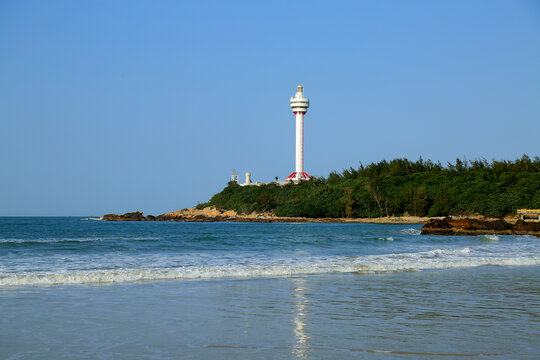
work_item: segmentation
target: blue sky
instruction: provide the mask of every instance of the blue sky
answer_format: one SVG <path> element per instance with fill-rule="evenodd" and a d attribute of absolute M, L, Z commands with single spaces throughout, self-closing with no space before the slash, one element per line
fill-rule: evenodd
<path fill-rule="evenodd" d="M 532 0 L 418 1 L 191 1 L 0 1 L 0 215 L 93 215 L 140 210 L 153 215 L 202 203 L 225 186 L 233 169 L 251 172 L 254 180 L 271 181 L 276 175 L 283 179 L 294 170 L 294 117 L 288 105 L 297 85 L 302 84 L 311 104 L 305 119 L 305 170 L 314 176 L 327 176 L 330 171 L 395 157 L 424 158 L 445 163 L 459 158 L 514 159 L 524 154 L 540 156 L 540 2 Z"/>

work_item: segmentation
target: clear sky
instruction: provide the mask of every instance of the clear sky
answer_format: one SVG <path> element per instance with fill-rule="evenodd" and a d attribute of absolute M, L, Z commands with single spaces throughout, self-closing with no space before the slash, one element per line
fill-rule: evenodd
<path fill-rule="evenodd" d="M 443 163 L 459 158 L 514 159 L 524 154 L 540 156 L 540 0 L 380 1 L 34 1 L 0 0 L 0 215 L 98 215 L 139 210 L 155 215 L 204 202 L 225 186 L 233 169 L 242 174 L 250 170 L 255 181 L 271 181 L 276 175 L 283 179 L 294 170 L 294 117 L 288 103 L 300 83 L 311 103 L 305 118 L 305 170 L 314 176 L 327 176 L 330 171 L 395 157 L 431 159 Z"/>

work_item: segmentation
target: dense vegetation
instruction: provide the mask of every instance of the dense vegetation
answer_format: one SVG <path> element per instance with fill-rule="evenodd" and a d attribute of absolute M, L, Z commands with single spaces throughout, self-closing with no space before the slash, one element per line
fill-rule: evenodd
<path fill-rule="evenodd" d="M 233 209 L 240 213 L 271 211 L 280 216 L 325 217 L 370 217 L 410 215 L 423 216 L 463 215 L 478 214 L 499 217 L 515 212 L 519 208 L 540 208 L 540 159 L 536 156 L 532 160 L 524 154 L 523 157 L 514 161 L 494 161 L 490 163 L 483 159 L 471 161 L 457 159 L 455 164 L 448 162 L 447 166 L 420 159 L 415 162 L 404 159 L 395 159 L 389 162 L 383 161 L 344 170 L 341 174 L 332 171 L 327 178 L 313 178 L 309 181 L 281 186 L 273 183 L 260 186 L 242 186 L 231 182 L 219 193 L 213 196 L 209 202 L 200 206 L 214 205 L 221 209 Z"/>

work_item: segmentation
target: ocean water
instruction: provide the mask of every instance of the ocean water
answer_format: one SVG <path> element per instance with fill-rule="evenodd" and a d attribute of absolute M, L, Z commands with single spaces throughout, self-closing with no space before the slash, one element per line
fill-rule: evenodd
<path fill-rule="evenodd" d="M 540 239 L 530 236 L 482 236 L 468 237 L 420 235 L 420 225 L 344 224 L 297 224 L 130 222 L 105 222 L 83 217 L 44 218 L 0 218 L 0 359 L 415 359 L 419 358 L 538 359 L 540 352 Z"/>

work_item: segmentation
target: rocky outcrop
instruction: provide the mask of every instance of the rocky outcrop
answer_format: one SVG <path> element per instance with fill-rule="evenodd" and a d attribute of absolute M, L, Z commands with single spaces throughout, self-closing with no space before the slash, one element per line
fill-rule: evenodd
<path fill-rule="evenodd" d="M 238 222 L 247 222 L 268 223 L 272 222 L 293 223 L 304 223 L 308 222 L 317 223 L 389 223 L 412 224 L 425 223 L 429 218 L 407 217 L 365 218 L 317 218 L 295 217 L 279 217 L 269 212 L 264 213 L 238 214 L 232 210 L 223 210 L 217 209 L 213 206 L 202 209 L 192 208 L 187 208 L 157 216 L 149 215 L 145 217 L 141 211 L 121 215 L 117 214 L 108 214 L 103 216 L 101 220 L 110 221 L 164 221 L 187 222 L 215 222 L 219 221 Z"/>
<path fill-rule="evenodd" d="M 160 215 L 155 218 L 158 221 L 178 221 L 201 222 L 230 221 L 236 221 L 238 218 L 238 214 L 234 211 L 223 211 L 219 210 L 212 206 L 203 209 L 187 208 L 167 213 Z"/>
<path fill-rule="evenodd" d="M 184 209 L 173 212 L 167 213 L 157 216 L 149 215 L 145 217 L 141 211 L 132 212 L 123 214 L 107 214 L 102 217 L 102 220 L 107 221 L 178 221 L 201 222 L 230 221 L 246 221 L 246 218 L 240 217 L 233 211 L 227 211 L 223 212 L 211 207 L 200 210 L 192 208 L 190 209 Z"/>
<path fill-rule="evenodd" d="M 489 234 L 512 235 L 523 235 L 528 234 L 540 237 L 540 223 L 536 222 L 526 222 L 520 219 L 514 224 L 509 223 L 499 219 L 493 220 L 487 220 L 466 218 L 460 219 L 445 218 L 443 219 L 432 219 L 425 224 L 422 229 L 422 234 L 439 235 L 478 235 Z"/>
<path fill-rule="evenodd" d="M 540 222 L 533 221 L 533 222 L 529 221 L 519 220 L 514 224 L 514 231 L 516 232 L 537 233 L 537 237 L 540 232 Z"/>
<path fill-rule="evenodd" d="M 102 217 L 102 220 L 109 221 L 152 221 L 154 218 L 154 216 L 150 215 L 145 218 L 143 215 L 143 212 L 139 211 L 135 211 L 137 212 L 126 213 L 122 215 L 116 214 L 107 214 Z"/>

